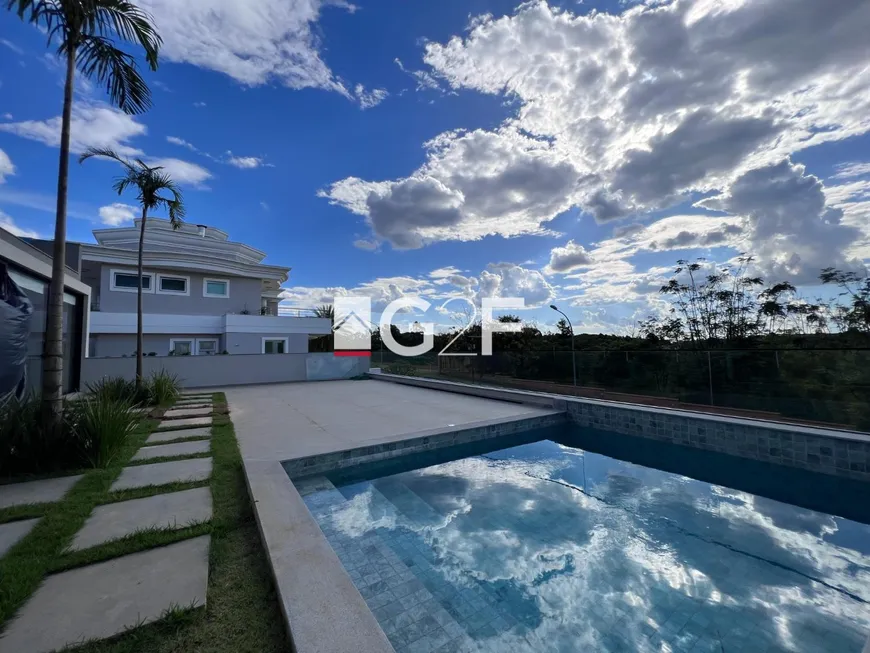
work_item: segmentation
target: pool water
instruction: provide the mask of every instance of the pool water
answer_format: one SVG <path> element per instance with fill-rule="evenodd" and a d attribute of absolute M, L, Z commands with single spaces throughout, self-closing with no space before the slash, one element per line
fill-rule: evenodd
<path fill-rule="evenodd" d="M 500 451 L 451 452 L 460 458 L 430 464 L 421 458 L 296 481 L 298 490 L 398 653 L 435 651 L 562 652 L 708 651 L 718 653 L 790 651 L 860 653 L 870 631 L 870 525 L 580 449 L 570 430 L 536 441 L 506 442 Z"/>

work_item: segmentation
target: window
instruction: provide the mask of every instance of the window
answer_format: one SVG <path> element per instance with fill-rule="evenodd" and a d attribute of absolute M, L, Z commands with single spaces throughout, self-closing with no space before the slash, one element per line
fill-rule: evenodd
<path fill-rule="evenodd" d="M 210 338 L 206 339 L 196 338 L 196 355 L 215 355 L 217 352 L 218 344 L 218 340 Z"/>
<path fill-rule="evenodd" d="M 137 292 L 138 288 L 138 277 L 135 271 L 127 271 L 111 270 L 110 287 L 111 291 L 133 292 Z M 149 273 L 143 273 L 142 278 L 142 286 L 143 292 L 153 292 L 152 281 L 153 274 Z"/>
<path fill-rule="evenodd" d="M 262 353 L 267 354 L 282 354 L 287 353 L 288 347 L 288 338 L 262 338 Z"/>
<path fill-rule="evenodd" d="M 229 281 L 225 279 L 219 279 L 205 278 L 203 281 L 203 296 L 208 297 L 225 298 L 229 298 Z"/>
<path fill-rule="evenodd" d="M 189 277 L 166 275 L 158 274 L 157 289 L 157 293 L 162 294 L 166 294 L 189 295 Z"/>
<path fill-rule="evenodd" d="M 194 339 L 189 338 L 181 339 L 173 339 L 171 338 L 169 342 L 169 354 L 178 356 L 191 355 L 193 352 Z"/>

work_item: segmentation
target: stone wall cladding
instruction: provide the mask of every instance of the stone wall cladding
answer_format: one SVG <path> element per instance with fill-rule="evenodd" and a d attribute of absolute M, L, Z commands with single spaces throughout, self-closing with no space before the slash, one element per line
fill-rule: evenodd
<path fill-rule="evenodd" d="M 582 426 L 666 442 L 843 477 L 870 482 L 870 436 L 853 433 L 819 430 L 784 424 L 768 425 L 760 421 L 737 420 L 679 413 L 636 406 L 628 407 L 567 399 L 568 419 Z"/>
<path fill-rule="evenodd" d="M 417 436 L 405 440 L 354 448 L 348 450 L 293 459 L 283 462 L 284 469 L 291 478 L 322 474 L 338 469 L 436 449 L 504 436 L 566 423 L 565 413 L 554 413 L 547 415 L 539 415 L 505 421 L 481 422 L 462 429 L 422 433 Z"/>

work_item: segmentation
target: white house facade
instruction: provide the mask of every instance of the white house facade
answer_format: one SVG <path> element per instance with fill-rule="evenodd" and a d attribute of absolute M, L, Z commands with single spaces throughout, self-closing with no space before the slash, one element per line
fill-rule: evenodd
<path fill-rule="evenodd" d="M 253 354 L 307 353 L 309 338 L 330 333 L 331 320 L 302 313 L 278 315 L 280 285 L 287 281 L 290 268 L 263 264 L 265 253 L 242 243 L 230 241 L 226 233 L 213 227 L 185 224 L 175 231 L 165 219 L 147 218 L 143 251 L 143 353 L 147 356 L 187 356 Z M 88 357 L 118 357 L 135 355 L 137 324 L 137 263 L 140 219 L 133 226 L 95 230 L 96 245 L 81 244 L 81 281 L 91 287 Z"/>

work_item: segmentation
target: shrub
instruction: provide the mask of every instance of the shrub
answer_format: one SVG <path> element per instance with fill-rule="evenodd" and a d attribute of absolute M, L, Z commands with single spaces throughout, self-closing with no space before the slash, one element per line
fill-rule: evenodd
<path fill-rule="evenodd" d="M 105 467 L 116 458 L 124 446 L 128 437 L 135 429 L 139 422 L 139 416 L 130 404 L 122 400 L 115 400 L 98 397 L 92 397 L 70 403 L 70 417 L 67 421 L 68 435 L 76 439 L 85 463 L 93 467 Z"/>
<path fill-rule="evenodd" d="M 92 384 L 87 384 L 87 393 L 94 399 L 104 401 L 112 401 L 126 403 L 131 406 L 139 405 L 147 402 L 149 397 L 147 388 L 141 391 L 137 387 L 135 381 L 129 381 L 121 377 L 104 377 Z"/>
<path fill-rule="evenodd" d="M 150 403 L 154 405 L 164 405 L 172 402 L 176 400 L 180 394 L 181 386 L 180 379 L 175 375 L 164 370 L 157 372 L 153 372 L 147 383 L 149 391 L 149 395 Z"/>
<path fill-rule="evenodd" d="M 53 426 L 44 422 L 41 413 L 41 398 L 36 395 L 22 401 L 10 400 L 0 406 L 0 475 L 6 476 L 14 474 L 42 473 L 65 469 L 72 469 L 80 466 L 81 458 L 76 438 L 69 435 L 70 412 L 68 403 L 64 407 L 64 418 L 59 426 Z"/>

